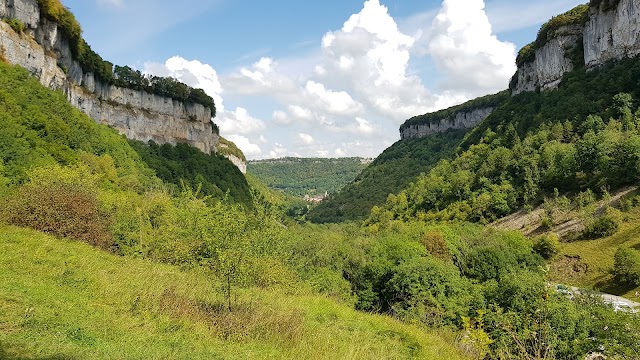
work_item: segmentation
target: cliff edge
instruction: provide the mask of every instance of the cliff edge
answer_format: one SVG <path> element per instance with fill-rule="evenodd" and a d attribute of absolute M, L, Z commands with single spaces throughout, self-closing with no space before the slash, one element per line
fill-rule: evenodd
<path fill-rule="evenodd" d="M 149 93 L 143 90 L 135 90 L 103 83 L 93 73 L 84 71 L 79 63 L 73 57 L 69 39 L 56 22 L 50 21 L 43 16 L 37 0 L 0 0 L 0 19 L 18 19 L 23 28 L 18 31 L 4 22 L 0 22 L 0 55 L 5 61 L 24 67 L 44 85 L 50 88 L 63 91 L 71 104 L 89 116 L 97 122 L 111 126 L 128 138 L 146 142 L 150 140 L 160 144 L 171 144 L 186 143 L 208 154 L 216 151 L 220 139 L 212 121 L 212 113 L 210 108 L 197 103 L 185 103 L 171 98 Z"/>

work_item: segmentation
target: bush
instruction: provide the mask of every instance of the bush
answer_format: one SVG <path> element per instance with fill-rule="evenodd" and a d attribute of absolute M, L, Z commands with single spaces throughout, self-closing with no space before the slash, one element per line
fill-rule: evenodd
<path fill-rule="evenodd" d="M 549 233 L 549 234 L 537 237 L 534 242 L 533 248 L 535 252 L 542 256 L 543 258 L 548 259 L 552 258 L 559 251 L 560 243 L 558 236 L 554 233 Z"/>
<path fill-rule="evenodd" d="M 619 226 L 617 222 L 613 219 L 605 216 L 597 219 L 594 223 L 587 227 L 583 233 L 583 237 L 586 239 L 597 239 L 607 237 L 612 235 L 616 233 Z"/>
<path fill-rule="evenodd" d="M 4 19 L 3 21 L 9 25 L 16 33 L 23 33 L 26 28 L 25 24 L 21 21 L 18 19 L 13 18 L 9 19 Z"/>
<path fill-rule="evenodd" d="M 17 188 L 9 194 L 2 209 L 0 209 L 0 218 L 12 225 L 31 228 L 58 236 L 79 240 L 104 249 L 110 248 L 112 244 L 112 237 L 109 231 L 109 218 L 100 212 L 96 191 L 82 182 L 82 178 L 91 179 L 90 175 L 81 170 L 55 167 L 39 169 L 32 175 L 32 181 Z M 50 171 L 55 175 L 41 177 Z M 76 176 L 82 173 L 86 176 Z"/>
<path fill-rule="evenodd" d="M 617 282 L 621 284 L 636 286 L 640 286 L 640 252 L 627 248 L 618 248 L 614 257 L 614 264 L 613 273 Z"/>

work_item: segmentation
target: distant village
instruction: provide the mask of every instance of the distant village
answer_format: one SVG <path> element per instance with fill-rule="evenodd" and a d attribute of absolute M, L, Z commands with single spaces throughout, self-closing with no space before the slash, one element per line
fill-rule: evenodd
<path fill-rule="evenodd" d="M 328 192 L 326 192 L 322 195 L 318 195 L 314 196 L 313 197 L 308 194 L 307 193 L 304 197 L 304 201 L 311 203 L 320 203 L 328 197 Z"/>

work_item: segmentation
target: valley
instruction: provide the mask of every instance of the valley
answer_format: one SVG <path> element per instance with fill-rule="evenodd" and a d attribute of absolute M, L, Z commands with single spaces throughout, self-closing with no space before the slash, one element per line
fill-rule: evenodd
<path fill-rule="evenodd" d="M 263 120 L 250 117 L 245 108 L 225 108 L 218 93 L 183 83 L 191 77 L 164 77 L 108 62 L 91 49 L 73 12 L 59 0 L 17 0 L 0 3 L 0 264 L 0 359 L 506 359 L 640 359 L 640 314 L 636 306 L 640 284 L 640 6 L 639 0 L 591 0 L 543 23 L 534 42 L 522 48 L 516 60 L 517 68 L 508 89 L 433 112 L 413 115 L 398 127 L 400 139 L 374 159 L 275 156 L 288 153 L 279 142 L 270 159 L 255 160 L 267 142 Z M 301 93 L 310 103 L 319 92 L 324 102 L 337 99 L 322 116 L 292 105 L 290 113 L 273 111 L 273 127 L 287 127 L 296 109 L 307 127 L 320 122 L 337 138 L 341 124 L 325 114 L 347 113 L 359 126 L 345 128 L 356 144 L 359 132 L 376 139 L 376 125 L 361 117 L 360 104 L 348 95 L 309 80 Z M 273 80 L 287 89 L 287 99 L 296 91 L 265 63 L 240 72 L 266 84 Z M 299 131 L 293 135 L 301 149 L 318 149 L 323 140 Z M 323 39 L 324 52 L 339 36 L 332 33 Z M 380 2 L 366 1 L 362 16 Z M 339 70 L 352 69 L 346 56 Z M 262 134 L 251 144 L 251 130 Z M 225 135 L 232 127 L 244 135 Z M 226 85 L 239 79 L 222 77 Z M 328 69 L 315 68 L 317 77 Z"/>

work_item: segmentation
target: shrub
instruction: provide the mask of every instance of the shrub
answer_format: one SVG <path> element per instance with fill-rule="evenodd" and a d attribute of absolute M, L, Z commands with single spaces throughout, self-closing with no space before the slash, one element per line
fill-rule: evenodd
<path fill-rule="evenodd" d="M 627 248 L 619 248 L 616 252 L 614 258 L 614 264 L 613 273 L 617 282 L 624 284 L 636 286 L 640 286 L 640 252 Z"/>
<path fill-rule="evenodd" d="M 552 258 L 559 251 L 560 243 L 558 236 L 554 233 L 549 233 L 549 234 L 537 237 L 535 240 L 533 248 L 535 252 L 542 256 L 543 258 L 548 259 Z"/>
<path fill-rule="evenodd" d="M 71 169 L 55 166 L 36 170 L 31 175 L 32 181 L 13 190 L 8 196 L 3 207 L 0 211 L 0 217 L 9 224 L 22 227 L 28 227 L 62 237 L 66 237 L 86 242 L 104 249 L 111 247 L 112 243 L 112 238 L 108 228 L 110 219 L 100 212 L 97 194 L 90 184 L 91 175 L 80 169 Z M 87 181 L 88 185 L 82 183 L 83 176 Z M 54 176 L 45 176 L 50 171 Z"/>
<path fill-rule="evenodd" d="M 583 237 L 586 239 L 597 239 L 610 236 L 616 233 L 619 226 L 617 222 L 613 219 L 605 216 L 597 219 L 594 223 L 587 227 L 583 233 Z"/>
<path fill-rule="evenodd" d="M 26 28 L 25 24 L 21 21 L 18 19 L 12 18 L 8 19 L 10 18 L 2 20 L 6 23 L 17 33 L 23 33 Z"/>
<path fill-rule="evenodd" d="M 451 260 L 451 255 L 447 244 L 444 238 L 442 233 L 438 231 L 431 231 L 424 234 L 421 240 L 422 243 L 430 254 L 435 257 L 442 260 L 449 261 Z"/>

